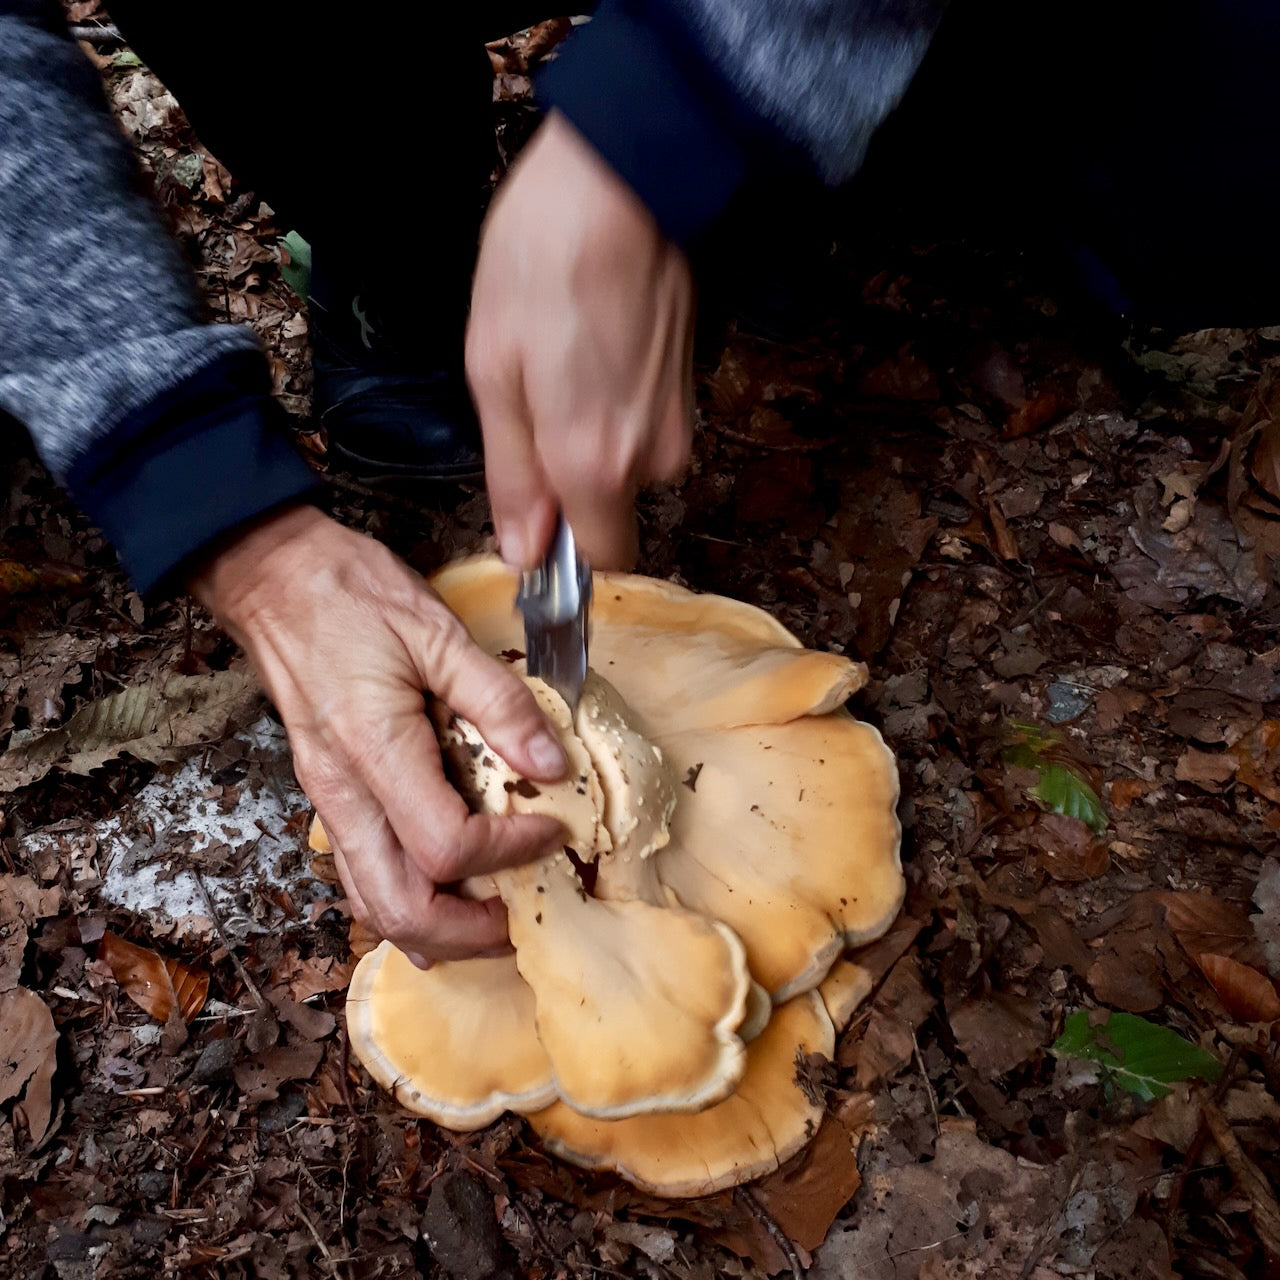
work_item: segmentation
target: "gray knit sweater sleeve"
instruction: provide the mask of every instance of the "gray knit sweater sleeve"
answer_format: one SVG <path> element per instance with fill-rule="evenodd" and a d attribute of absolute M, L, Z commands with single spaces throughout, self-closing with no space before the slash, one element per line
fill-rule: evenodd
<path fill-rule="evenodd" d="M 873 133 L 902 98 L 925 53 L 942 16 L 946 0 L 668 0 L 701 49 L 743 104 L 808 155 L 817 172 L 830 183 L 851 177 L 861 165 Z"/>
<path fill-rule="evenodd" d="M 538 93 L 545 105 L 560 110 L 646 204 L 664 232 L 679 244 L 693 244 L 709 230 L 742 187 L 809 169 L 831 185 L 849 179 L 861 166 L 874 133 L 904 95 L 942 19 L 947 0 L 601 0 L 591 22 L 541 74 Z"/>
<path fill-rule="evenodd" d="M 135 180 L 127 145 L 108 111 L 94 70 L 41 3 L 0 0 L 0 409 L 26 425 L 44 462 L 64 480 L 81 455 L 132 413 L 229 353 L 255 350 L 258 341 L 247 328 L 201 324 L 191 275 Z"/>

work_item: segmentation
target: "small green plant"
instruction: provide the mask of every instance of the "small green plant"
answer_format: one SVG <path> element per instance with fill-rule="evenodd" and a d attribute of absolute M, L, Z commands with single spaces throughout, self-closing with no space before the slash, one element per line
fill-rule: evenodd
<path fill-rule="evenodd" d="M 1150 1102 L 1169 1094 L 1170 1085 L 1190 1079 L 1213 1081 L 1221 1074 L 1222 1065 L 1216 1057 L 1167 1028 L 1128 1013 L 1106 1013 L 1096 1022 L 1088 1010 L 1080 1009 L 1068 1016 L 1063 1032 L 1051 1049 L 1057 1055 L 1088 1060 L 1100 1066 L 1104 1088 L 1109 1092 L 1118 1086 Z"/>
<path fill-rule="evenodd" d="M 1008 741 L 1000 754 L 1005 766 L 1033 770 L 1038 774 L 1038 781 L 1027 789 L 1027 794 L 1053 812 L 1081 820 L 1099 835 L 1107 829 L 1108 821 L 1099 796 L 1081 769 L 1072 761 L 1064 739 L 1060 733 L 1027 722 L 1010 720 L 1005 725 Z"/>
<path fill-rule="evenodd" d="M 281 264 L 281 273 L 287 285 L 299 298 L 305 301 L 308 295 L 312 256 L 310 244 L 296 231 L 291 231 L 281 238 L 280 244 L 287 252 L 288 261 Z"/>

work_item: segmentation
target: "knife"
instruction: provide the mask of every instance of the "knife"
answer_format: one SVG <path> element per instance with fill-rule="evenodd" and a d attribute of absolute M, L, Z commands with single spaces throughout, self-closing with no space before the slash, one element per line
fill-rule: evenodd
<path fill-rule="evenodd" d="M 528 674 L 542 678 L 563 697 L 572 712 L 576 710 L 587 670 L 587 623 L 593 583 L 589 566 L 579 553 L 568 522 L 561 515 L 545 559 L 539 567 L 522 573 L 515 603 L 523 615 Z"/>

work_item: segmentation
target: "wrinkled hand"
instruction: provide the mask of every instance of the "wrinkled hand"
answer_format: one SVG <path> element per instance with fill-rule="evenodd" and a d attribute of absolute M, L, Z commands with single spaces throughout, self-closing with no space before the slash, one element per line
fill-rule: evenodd
<path fill-rule="evenodd" d="M 645 206 L 562 116 L 550 115 L 496 195 L 486 222 L 473 290 L 466 354 L 468 377 L 483 429 L 488 487 L 503 557 L 523 568 L 533 567 L 543 556 L 561 508 L 591 564 L 604 568 L 629 568 L 635 557 L 634 497 L 639 486 L 678 475 L 689 455 L 692 416 L 693 287 L 686 258 L 661 233 Z"/>
<path fill-rule="evenodd" d="M 500 900 L 467 901 L 440 887 L 539 856 L 558 844 L 559 826 L 550 818 L 474 816 L 445 779 L 436 737 L 423 707 L 426 689 L 476 724 L 484 737 L 513 767 L 537 780 L 554 781 L 566 766 L 558 743 L 524 682 L 474 644 L 463 625 L 423 581 L 385 547 L 332 521 L 314 508 L 299 507 L 267 517 L 210 559 L 190 586 L 245 649 L 286 724 L 299 781 L 323 818 L 354 916 L 423 963 L 507 948 L 506 916 Z"/>

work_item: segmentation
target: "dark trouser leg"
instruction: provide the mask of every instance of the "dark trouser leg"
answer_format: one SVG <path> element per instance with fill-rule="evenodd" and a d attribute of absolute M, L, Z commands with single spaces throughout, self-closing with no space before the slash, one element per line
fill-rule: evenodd
<path fill-rule="evenodd" d="M 410 19 L 383 6 L 348 6 L 326 19 L 313 6 L 220 0 L 200 11 L 150 0 L 117 0 L 110 9 L 128 40 L 179 99 L 202 140 L 241 181 L 252 187 L 309 240 L 330 273 L 359 280 L 383 309 L 402 310 L 401 322 L 412 320 L 414 309 L 450 313 L 453 326 L 461 324 L 486 179 L 493 163 L 491 76 L 473 6 L 449 6 L 433 12 L 425 32 L 404 27 Z"/>
<path fill-rule="evenodd" d="M 178 98 L 202 141 L 242 181 L 258 192 L 313 245 L 312 306 L 316 417 L 327 430 L 333 464 L 364 480 L 449 478 L 476 473 L 480 457 L 479 434 L 462 376 L 462 339 L 486 184 L 495 159 L 491 70 L 482 42 L 534 20 L 529 0 L 433 9 L 425 20 L 379 6 L 348 6 L 326 19 L 311 6 L 218 0 L 198 14 L 155 0 L 114 0 L 110 10 L 129 42 Z"/>

